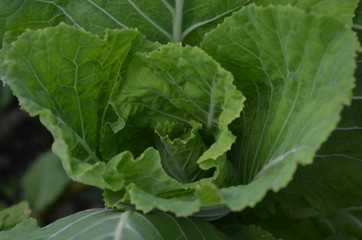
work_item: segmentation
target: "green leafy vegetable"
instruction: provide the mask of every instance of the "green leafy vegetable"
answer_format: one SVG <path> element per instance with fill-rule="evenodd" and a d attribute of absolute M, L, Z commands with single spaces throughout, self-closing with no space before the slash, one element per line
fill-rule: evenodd
<path fill-rule="evenodd" d="M 290 180 L 297 162 L 310 163 L 314 153 L 336 124 L 342 104 L 348 104 L 353 83 L 353 57 L 357 44 L 352 33 L 335 20 L 309 15 L 290 7 L 276 7 L 260 8 L 252 6 L 243 9 L 206 36 L 201 46 L 235 75 L 237 87 L 248 97 L 248 105 L 243 114 L 244 126 L 232 125 L 237 130 L 243 128 L 243 134 L 240 138 L 239 154 L 229 160 L 235 164 L 240 183 L 251 184 L 219 190 L 209 184 L 213 183 L 220 187 L 232 184 L 234 175 L 225 154 L 234 140 L 227 126 L 239 115 L 243 99 L 240 93 L 232 87 L 232 75 L 222 69 L 200 49 L 169 44 L 148 54 L 137 54 L 128 66 L 126 75 L 118 80 L 123 61 L 132 47 L 145 41 L 137 32 L 129 30 L 117 31 L 108 31 L 105 41 L 83 31 L 62 25 L 51 29 L 27 32 L 20 37 L 5 57 L 8 66 L 7 81 L 28 111 L 33 114 L 40 113 L 42 122 L 52 131 L 55 138 L 54 151 L 61 156 L 68 173 L 74 179 L 112 191 L 118 191 L 129 185 L 128 194 L 120 193 L 118 199 L 129 200 L 142 210 L 149 211 L 155 203 L 158 208 L 174 212 L 181 216 L 192 213 L 169 205 L 170 192 L 178 191 L 178 201 L 194 201 L 194 212 L 201 206 L 224 204 L 234 210 L 239 210 L 260 200 L 268 189 L 278 190 Z M 203 171 L 216 167 L 214 176 L 208 182 L 206 177 L 197 182 L 185 185 L 170 178 L 175 177 L 166 166 L 170 157 L 164 154 L 164 145 L 160 146 L 163 158 L 151 148 L 157 144 L 152 141 L 156 124 L 172 120 L 186 125 L 192 120 L 203 125 L 201 145 L 209 145 L 196 162 Z M 138 140 L 136 131 L 140 131 L 150 139 L 135 150 L 128 144 Z M 337 59 L 343 68 L 328 72 Z M 109 142 L 108 138 L 116 139 L 115 144 L 104 147 L 103 142 Z M 339 94 L 331 101 L 329 96 L 337 90 Z M 143 172 L 150 163 L 154 171 Z M 152 179 L 152 185 L 144 181 L 147 175 Z M 131 153 L 135 156 L 141 154 L 139 159 L 133 162 Z M 126 173 L 126 165 L 133 169 L 131 173 Z M 321 36 L 319 28 L 328 27 Z M 349 48 L 337 49 L 349 42 Z M 261 39 L 257 46 L 251 39 Z M 136 199 L 150 199 L 150 204 Z M 22 84 L 15 83 L 24 79 L 30 79 Z M 101 154 L 111 151 L 120 155 Z M 196 196 L 189 192 L 196 187 Z M 37 94 L 27 89 L 37 89 Z M 264 31 L 262 40 L 259 31 Z M 101 83 L 102 88 L 94 88 Z M 143 197 L 152 194 L 156 197 Z M 320 134 L 314 134 L 316 128 Z M 107 130 L 111 126 L 113 132 Z"/>
<path fill-rule="evenodd" d="M 125 210 L 131 208 L 147 213 L 156 209 L 173 213 L 178 217 L 196 216 L 213 221 L 233 211 L 241 211 L 265 199 L 263 203 L 257 206 L 246 223 L 259 225 L 271 233 L 252 226 L 246 227 L 237 222 L 224 230 L 237 232 L 231 237 L 274 239 L 273 235 L 294 239 L 303 238 L 303 230 L 307 229 L 315 239 L 327 237 L 338 239 L 346 236 L 361 237 L 360 230 L 351 226 L 355 223 L 360 224 L 361 195 L 351 193 L 361 187 L 360 164 L 362 157 L 357 149 L 361 138 L 360 82 L 353 96 L 356 51 L 360 49 L 356 34 L 349 28 L 359 29 L 359 14 L 352 25 L 353 12 L 357 6 L 358 0 L 280 0 L 244 0 L 216 1 L 182 0 L 86 0 L 21 0 L 0 2 L 0 33 L 3 40 L 0 69 L 1 78 L 18 98 L 22 107 L 32 115 L 38 115 L 54 137 L 53 151 L 59 156 L 68 175 L 74 180 L 102 188 L 106 206 Z M 125 223 L 122 219 L 135 217 L 144 228 L 139 234 L 147 233 L 149 228 L 141 222 L 155 215 L 144 215 L 131 211 L 123 212 L 94 210 L 94 212 L 83 212 L 36 232 L 34 236 L 51 236 L 63 222 L 77 222 L 89 213 L 117 215 L 115 224 L 106 224 L 99 232 L 120 227 L 114 234 L 118 237 Z M 342 109 L 352 101 L 352 107 L 344 111 L 342 121 L 336 130 Z M 321 230 L 321 222 L 327 222 L 332 231 Z M 292 231 L 299 223 L 302 227 L 294 237 Z M 267 194 L 270 190 L 278 192 L 289 183 L 289 187 L 276 194 Z M 278 226 L 280 222 L 287 223 L 288 229 Z M 298 166 L 312 164 L 301 168 L 297 171 Z M 191 234 L 189 239 L 198 239 Z"/>
<path fill-rule="evenodd" d="M 239 115 L 244 97 L 232 86 L 232 76 L 218 66 L 213 60 L 200 50 L 195 48 L 183 48 L 178 45 L 168 45 L 159 52 L 151 53 L 149 58 L 161 59 L 148 62 L 153 65 L 143 67 L 137 62 L 141 57 L 133 59 L 128 69 L 128 82 L 119 81 L 111 98 L 112 85 L 116 83 L 117 73 L 121 68 L 122 61 L 132 45 L 140 44 L 142 40 L 139 34 L 131 30 L 109 31 L 105 41 L 83 31 L 61 25 L 52 29 L 37 31 L 30 31 L 22 35 L 14 46 L 6 55 L 5 61 L 9 64 L 7 79 L 9 85 L 13 85 L 11 79 L 22 79 L 24 75 L 32 77 L 28 84 L 37 89 L 24 99 L 23 105 L 32 115 L 42 111 L 41 120 L 55 135 L 54 151 L 62 156 L 66 170 L 73 179 L 114 191 L 120 191 L 123 185 L 133 183 L 153 194 L 167 194 L 167 192 L 183 189 L 188 193 L 187 186 L 183 186 L 167 176 L 160 164 L 158 153 L 151 149 L 145 151 L 134 164 L 130 150 L 124 148 L 123 142 L 135 141 L 126 137 L 133 137 L 134 129 L 141 128 L 145 135 L 152 135 L 157 121 L 163 121 L 168 119 L 180 121 L 187 124 L 189 120 L 199 121 L 205 126 L 204 133 L 211 145 L 197 160 L 202 169 L 217 168 L 213 179 L 216 184 L 225 185 L 234 177 L 225 156 L 225 152 L 230 148 L 234 138 L 227 128 L 228 124 Z M 143 78 L 137 74 L 151 74 L 155 71 L 154 82 L 150 81 L 150 84 L 163 86 L 163 90 L 153 89 L 147 85 L 139 87 L 140 83 L 132 78 Z M 143 101 L 148 101 L 141 92 L 143 88 L 157 96 L 158 103 L 137 102 L 137 97 L 141 97 Z M 143 181 L 147 176 L 144 170 L 149 169 L 149 164 L 153 165 L 154 171 L 148 171 L 150 179 L 160 182 L 155 186 Z M 189 68 L 189 72 L 184 70 L 193 65 L 187 59 L 192 59 L 203 63 L 204 69 Z M 12 89 L 19 95 L 26 95 L 30 88 L 20 85 Z M 106 149 L 102 147 L 108 137 L 120 139 Z M 105 153 L 118 146 L 121 148 L 114 151 L 121 154 L 110 157 Z M 50 46 L 33 55 L 32 48 L 41 48 L 45 44 Z M 114 126 L 109 137 L 101 133 L 107 132 L 107 126 Z M 121 129 L 114 129 L 117 124 L 109 121 L 117 118 Z M 124 172 L 127 165 L 133 169 L 132 174 Z M 174 55 L 174 60 L 164 58 L 165 55 L 170 56 Z M 66 40 L 62 40 L 61 34 L 68 35 Z M 38 53 L 43 55 L 39 62 L 35 63 L 39 57 Z M 102 88 L 88 87 L 102 84 Z M 35 47 L 28 39 L 34 39 Z M 169 69 L 161 69 L 165 66 L 173 66 Z M 148 122 L 141 121 L 147 115 Z M 188 216 L 191 212 L 179 213 Z M 172 91 L 176 86 L 178 93 Z M 174 101 L 167 105 L 168 99 Z M 186 81 L 192 77 L 195 81 Z M 123 128 L 121 122 L 127 122 Z M 149 101 L 154 101 L 152 94 Z M 212 144 L 214 137 L 217 141 Z M 138 72 L 139 67 L 144 70 Z M 65 72 L 63 68 L 70 68 Z M 119 136 L 112 136 L 115 132 Z M 13 60 L 18 63 L 13 65 Z M 134 103 L 127 99 L 133 99 Z M 182 71 L 184 76 L 179 75 Z M 161 70 L 159 74 L 156 70 Z M 138 155 L 136 151 L 132 153 Z"/>

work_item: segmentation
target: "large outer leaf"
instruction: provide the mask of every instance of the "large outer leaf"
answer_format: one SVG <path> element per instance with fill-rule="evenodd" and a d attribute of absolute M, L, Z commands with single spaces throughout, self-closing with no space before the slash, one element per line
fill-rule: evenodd
<path fill-rule="evenodd" d="M 96 36 L 63 24 L 54 28 L 36 31 L 29 31 L 22 35 L 6 56 L 8 83 L 24 108 L 32 115 L 40 115 L 40 120 L 53 134 L 55 141 L 53 149 L 62 160 L 63 165 L 69 176 L 73 179 L 104 188 L 110 185 L 114 188 L 116 183 L 118 189 L 123 185 L 123 177 L 117 176 L 115 180 L 107 176 L 114 170 L 111 166 L 105 167 L 106 163 L 100 160 L 108 161 L 98 152 L 102 129 L 107 125 L 107 115 L 110 93 L 114 84 L 118 77 L 120 68 L 131 47 L 143 41 L 143 37 L 137 32 L 132 30 L 107 31 L 107 36 L 105 40 L 100 39 Z"/>
<path fill-rule="evenodd" d="M 6 31 L 23 31 L 27 28 L 42 28 L 48 26 L 53 26 L 62 21 L 67 23 L 97 34 L 103 35 L 106 28 L 136 28 L 146 35 L 148 39 L 154 41 L 167 42 L 169 41 L 191 43 L 195 44 L 200 42 L 204 34 L 214 27 L 228 14 L 234 10 L 239 8 L 245 4 L 248 0 L 230 0 L 226 2 L 222 1 L 182 0 L 89 0 L 74 0 L 70 1 L 62 0 L 7 0 L 0 3 L 0 37 Z"/>
<path fill-rule="evenodd" d="M 335 20 L 305 13 L 291 6 L 262 8 L 253 6 L 243 8 L 243 9 L 229 18 L 221 25 L 205 36 L 205 40 L 201 45 L 204 49 L 234 75 L 237 87 L 245 94 L 247 99 L 243 117 L 243 125 L 235 125 L 235 129 L 243 128 L 243 136 L 236 148 L 241 148 L 237 168 L 241 175 L 240 181 L 247 185 L 222 190 L 225 201 L 236 211 L 259 201 L 270 188 L 276 191 L 283 187 L 290 181 L 298 163 L 307 164 L 312 162 L 314 154 L 337 124 L 342 106 L 349 103 L 353 84 L 354 56 L 358 43 L 353 32 Z"/>
<path fill-rule="evenodd" d="M 327 14 L 350 25 L 353 12 L 358 0 L 306 0 L 302 1 L 292 0 L 237 0 L 225 1 L 179 0 L 174 1 L 170 0 L 124 0 L 120 1 L 94 0 L 74 0 L 70 1 L 60 0 L 2 0 L 0 4 L 0 37 L 7 31 L 14 31 L 18 34 L 28 29 L 38 29 L 56 25 L 63 22 L 103 36 L 105 28 L 122 28 L 126 27 L 137 28 L 151 40 L 163 42 L 172 41 L 182 41 L 189 44 L 198 44 L 202 39 L 204 34 L 212 29 L 230 13 L 250 2 L 265 6 L 271 4 L 283 5 L 290 4 L 306 11 Z"/>
<path fill-rule="evenodd" d="M 269 211 L 269 214 L 257 215 L 263 216 L 258 224 L 263 224 L 273 232 L 279 232 L 280 236 L 293 235 L 297 231 L 297 226 L 308 223 L 310 227 L 315 229 L 315 233 L 310 235 L 317 239 L 335 234 L 340 232 L 344 232 L 359 239 L 362 239 L 362 196 L 361 192 L 362 184 L 362 151 L 360 146 L 362 138 L 362 71 L 360 60 L 358 60 L 357 83 L 352 100 L 352 105 L 344 110 L 342 115 L 342 119 L 338 126 L 333 133 L 320 149 L 315 157 L 313 165 L 300 168 L 296 173 L 293 180 L 287 187 L 276 194 L 269 196 L 263 204 L 257 208 L 257 212 Z M 281 217 L 287 219 L 285 224 L 276 225 L 271 223 L 280 221 Z M 303 239 L 303 232 L 299 236 L 291 239 Z M 340 239 L 355 239 L 346 237 Z"/>
<path fill-rule="evenodd" d="M 260 224 L 275 234 L 286 239 L 304 240 L 307 230 L 309 239 L 362 239 L 362 197 L 361 193 L 362 183 L 361 171 L 362 167 L 362 152 L 360 146 L 362 135 L 362 106 L 361 102 L 362 96 L 362 80 L 361 55 L 357 59 L 358 67 L 356 75 L 357 83 L 352 99 L 352 105 L 344 110 L 342 114 L 342 120 L 329 138 L 323 145 L 315 157 L 313 165 L 299 168 L 295 175 L 293 180 L 286 188 L 275 194 L 268 195 L 265 199 L 254 211 L 259 219 L 253 224 Z M 361 11 L 357 8 L 354 23 L 358 25 L 361 18 Z M 251 215 L 246 218 L 252 219 Z"/>
<path fill-rule="evenodd" d="M 0 240 L 60 240 L 87 240 L 91 239 L 108 240 L 140 240 L 144 239 L 161 240 L 177 239 L 188 240 L 200 240 L 204 239 L 217 240 L 229 239 L 215 228 L 211 223 L 197 219 L 189 218 L 183 218 L 177 219 L 170 215 L 163 213 L 158 213 L 147 215 L 143 215 L 135 211 L 120 212 L 112 210 L 98 209 L 93 209 L 80 212 L 59 220 L 43 228 L 36 229 L 25 226 L 21 229 L 18 226 L 14 234 L 12 231 L 0 233 Z M 22 234 L 20 230 L 23 230 Z"/>

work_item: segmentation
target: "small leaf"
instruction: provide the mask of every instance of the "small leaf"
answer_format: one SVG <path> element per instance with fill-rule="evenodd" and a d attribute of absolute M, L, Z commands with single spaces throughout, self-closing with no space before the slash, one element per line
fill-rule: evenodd
<path fill-rule="evenodd" d="M 191 122 L 191 126 L 178 122 L 167 122 L 156 124 L 155 131 L 160 138 L 158 142 L 156 142 L 158 151 L 160 152 L 162 165 L 167 173 L 182 183 L 191 183 L 204 177 L 208 173 L 200 169 L 196 162 L 206 149 L 206 147 L 201 137 L 198 132 L 202 126 L 201 123 Z"/>
<path fill-rule="evenodd" d="M 25 174 L 22 180 L 22 185 L 24 193 L 24 197 L 29 203 L 32 209 L 39 212 L 45 208 L 55 200 L 64 191 L 70 180 L 64 171 L 59 158 L 55 156 L 52 152 L 48 152 L 41 155 L 30 167 Z"/>
<path fill-rule="evenodd" d="M 7 230 L 11 229 L 12 228 L 17 224 L 21 222 L 29 217 L 31 213 L 31 211 L 27 202 L 24 201 L 17 204 L 7 208 L 0 211 L 0 231 Z"/>

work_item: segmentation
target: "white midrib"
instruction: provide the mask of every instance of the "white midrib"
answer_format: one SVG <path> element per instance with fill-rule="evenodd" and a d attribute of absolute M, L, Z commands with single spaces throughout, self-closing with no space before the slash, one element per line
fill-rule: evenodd
<path fill-rule="evenodd" d="M 130 212 L 128 211 L 124 213 L 123 213 L 120 218 L 116 228 L 114 232 L 114 236 L 113 240 L 121 240 L 122 238 L 123 231 L 127 223 L 128 218 L 130 214 Z"/>
<path fill-rule="evenodd" d="M 210 102 L 208 114 L 207 121 L 207 132 L 211 134 L 213 124 L 214 112 L 215 105 L 214 98 L 214 93 L 213 93 L 215 81 L 216 75 L 216 71 L 215 74 L 214 74 L 210 90 L 211 90 L 210 98 Z"/>
<path fill-rule="evenodd" d="M 175 13 L 173 19 L 173 42 L 181 42 L 182 40 L 182 28 L 183 14 L 184 0 L 176 0 L 175 3 Z"/>
<path fill-rule="evenodd" d="M 66 225 L 62 228 L 48 237 L 47 240 L 49 240 L 53 238 L 63 232 L 67 229 L 73 226 L 77 223 L 82 221 L 83 220 L 93 216 L 97 214 L 102 213 L 103 210 L 99 209 L 98 209 L 93 212 L 82 217 Z M 44 229 L 45 229 L 52 225 L 47 225 L 49 226 L 44 227 Z"/>

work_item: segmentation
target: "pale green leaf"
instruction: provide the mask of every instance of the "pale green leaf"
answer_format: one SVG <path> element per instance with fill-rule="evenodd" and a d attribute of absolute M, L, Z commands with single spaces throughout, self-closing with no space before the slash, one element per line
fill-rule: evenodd
<path fill-rule="evenodd" d="M 165 240 L 171 239 L 194 240 L 200 240 L 207 239 L 213 240 L 230 239 L 216 229 L 211 223 L 197 219 L 177 218 L 164 213 L 156 213 L 147 215 L 143 215 L 134 211 L 121 212 L 112 210 L 100 209 L 93 209 L 80 212 L 57 221 L 43 228 L 36 229 L 30 228 L 22 228 L 23 232 L 22 235 L 17 228 L 13 231 L 0 232 L 0 240 L 13 240 L 65 240 L 90 240 L 88 239 L 97 240 L 140 240 L 144 239 Z M 167 222 L 167 227 L 164 226 Z"/>
<path fill-rule="evenodd" d="M 7 82 L 17 96 L 23 108 L 27 110 L 31 115 L 40 115 L 40 120 L 52 133 L 55 140 L 53 147 L 54 152 L 62 159 L 63 165 L 69 176 L 75 180 L 105 188 L 119 189 L 123 182 L 122 177 L 118 176 L 117 186 L 113 186 L 111 182 L 116 180 L 108 177 L 113 170 L 104 166 L 110 158 L 105 158 L 101 155 L 99 147 L 101 140 L 101 133 L 108 122 L 108 110 L 110 93 L 119 76 L 122 63 L 132 47 L 144 41 L 142 35 L 133 30 L 107 31 L 106 39 L 101 39 L 96 36 L 63 24 L 57 27 L 34 31 L 28 31 L 22 35 L 6 56 L 7 76 Z"/>
<path fill-rule="evenodd" d="M 198 161 L 202 169 L 208 169 L 216 166 L 213 160 L 223 155 L 230 147 L 234 140 L 234 136 L 228 131 L 228 126 L 239 114 L 242 108 L 244 99 L 232 84 L 233 79 L 231 75 L 222 69 L 200 49 L 189 47 L 184 48 L 177 44 L 170 44 L 149 54 L 136 56 L 129 68 L 125 83 L 121 82 L 112 99 L 112 104 L 119 115 L 133 128 L 145 128 L 144 133 L 153 132 L 158 122 L 170 120 L 188 124 L 193 120 L 202 123 L 203 129 L 204 141 L 211 146 L 203 154 Z"/>
<path fill-rule="evenodd" d="M 28 218 L 28 219 L 23 220 L 10 230 L 11 231 L 0 232 L 0 239 L 3 240 L 24 238 L 24 235 L 27 233 L 37 230 L 39 227 L 37 223 L 36 219 L 32 218 Z"/>
<path fill-rule="evenodd" d="M 131 146 L 129 149 L 119 148 L 119 152 L 123 150 L 129 150 L 136 156 L 139 151 L 133 147 L 139 145 L 139 141 L 142 140 L 141 146 L 153 140 L 149 146 L 159 147 L 161 154 L 161 162 L 150 159 L 144 161 L 153 162 L 153 169 L 159 168 L 157 171 L 149 171 L 145 164 L 136 163 L 132 172 L 141 172 L 147 176 L 133 177 L 133 185 L 128 188 L 128 193 L 124 199 L 129 199 L 139 209 L 147 212 L 155 208 L 174 212 L 180 216 L 185 216 L 197 211 L 200 205 L 204 207 L 214 204 L 214 197 L 220 197 L 218 192 L 211 192 L 212 197 L 204 197 L 200 201 L 193 193 L 193 189 L 198 188 L 198 195 L 208 196 L 209 192 L 206 187 L 198 187 L 208 182 L 212 182 L 219 186 L 227 186 L 233 181 L 234 175 L 230 164 L 226 158 L 226 153 L 230 148 L 235 138 L 228 129 L 229 124 L 238 117 L 243 105 L 244 98 L 235 88 L 232 83 L 233 79 L 231 75 L 223 69 L 200 49 L 192 47 L 183 47 L 179 44 L 169 44 L 148 54 L 138 54 L 130 64 L 124 81 L 120 81 L 112 97 L 112 104 L 115 110 L 125 123 L 125 127 L 117 133 L 119 146 Z M 174 168 L 165 166 L 170 158 L 178 158 L 180 162 L 187 162 L 192 153 L 193 168 L 202 174 L 209 174 L 200 179 L 196 175 L 192 176 L 191 183 L 183 185 L 177 184 L 171 177 L 167 180 L 165 173 L 175 177 L 173 172 Z M 192 148 L 183 146 L 182 140 L 185 136 L 183 131 L 172 132 L 162 133 L 160 128 L 171 121 L 178 126 L 189 128 L 195 123 L 200 129 L 197 137 L 198 145 L 206 151 L 197 150 L 198 154 L 191 152 Z M 170 156 L 171 151 L 164 155 L 164 145 L 157 144 L 158 140 L 165 143 L 167 138 L 179 139 L 171 141 L 174 156 Z M 120 203 L 114 200 L 116 193 L 107 192 L 105 194 L 105 200 L 108 206 L 116 206 Z M 145 177 L 152 176 L 153 182 L 145 182 Z M 188 174 L 186 169 L 179 168 L 180 174 Z M 120 192 L 118 199 L 122 199 L 124 192 Z M 138 130 L 142 131 L 142 135 L 133 133 Z M 206 172 L 201 170 L 211 169 L 215 172 Z M 155 191 L 159 187 L 163 191 Z M 144 137 L 149 139 L 143 142 Z M 208 194 L 202 194 L 205 190 Z M 181 207 L 186 205 L 190 208 Z M 165 179 L 160 181 L 155 179 Z"/>
<path fill-rule="evenodd" d="M 170 191 L 165 194 L 158 196 L 153 193 L 151 194 L 143 190 L 141 186 L 132 183 L 128 186 L 127 191 L 128 196 L 129 194 L 130 202 L 136 206 L 136 209 L 140 210 L 146 213 L 151 211 L 156 208 L 165 212 L 174 212 L 177 217 L 182 217 L 189 216 L 199 211 L 200 207 L 200 203 L 193 195 L 193 191 L 176 191 L 170 192 Z M 148 189 L 151 186 L 147 186 Z M 106 201 L 109 199 L 105 199 Z"/>

